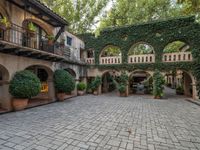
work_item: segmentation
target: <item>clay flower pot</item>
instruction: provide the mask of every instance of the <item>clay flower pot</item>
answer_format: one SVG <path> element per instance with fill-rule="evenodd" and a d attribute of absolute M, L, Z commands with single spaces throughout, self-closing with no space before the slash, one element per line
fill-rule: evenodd
<path fill-rule="evenodd" d="M 154 96 L 154 99 L 161 99 L 161 97 L 159 96 Z"/>
<path fill-rule="evenodd" d="M 94 95 L 98 95 L 98 91 L 94 91 L 93 93 Z"/>
<path fill-rule="evenodd" d="M 79 96 L 83 96 L 85 92 L 83 91 L 78 90 L 77 92 Z"/>
<path fill-rule="evenodd" d="M 48 40 L 48 45 L 52 46 L 53 44 L 53 40 Z"/>
<path fill-rule="evenodd" d="M 120 97 L 126 97 L 127 96 L 125 92 L 124 93 L 120 93 Z"/>
<path fill-rule="evenodd" d="M 57 93 L 58 102 L 59 101 L 64 101 L 66 94 L 64 93 Z"/>
<path fill-rule="evenodd" d="M 15 111 L 17 111 L 22 110 L 26 108 L 28 104 L 28 99 L 26 99 L 20 98 L 22 99 L 18 98 L 14 98 L 12 102 L 13 107 Z"/>

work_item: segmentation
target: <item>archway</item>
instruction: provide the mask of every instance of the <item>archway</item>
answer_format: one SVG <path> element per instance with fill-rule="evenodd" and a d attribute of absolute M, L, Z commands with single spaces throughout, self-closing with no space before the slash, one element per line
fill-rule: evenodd
<path fill-rule="evenodd" d="M 150 63 L 155 62 L 154 48 L 149 44 L 145 42 L 138 42 L 140 43 L 133 44 L 129 50 L 128 55 L 129 56 L 128 61 L 130 63 Z"/>
<path fill-rule="evenodd" d="M 101 52 L 99 57 L 100 61 L 100 64 L 120 64 L 121 62 L 121 51 L 119 47 L 113 45 L 109 45 L 105 47 Z"/>
<path fill-rule="evenodd" d="M 164 62 L 168 62 L 185 61 L 192 61 L 192 56 L 190 46 L 185 42 L 178 40 L 176 41 L 174 41 L 169 43 L 164 47 L 163 52 L 163 60 Z"/>
<path fill-rule="evenodd" d="M 73 69 L 69 68 L 65 68 L 67 69 L 63 69 L 66 70 L 75 80 L 76 78 L 76 73 Z"/>
<path fill-rule="evenodd" d="M 42 85 L 41 92 L 37 96 L 30 99 L 29 101 L 29 105 L 32 106 L 39 105 L 44 103 L 48 103 L 48 102 L 53 100 L 55 96 L 55 92 L 53 82 L 53 71 L 49 68 L 45 66 L 39 65 L 34 65 L 26 68 L 26 70 L 28 70 L 32 72 L 37 75 L 37 76 L 40 80 Z"/>
<path fill-rule="evenodd" d="M 153 80 L 151 74 L 147 72 L 142 70 L 140 70 L 132 72 L 129 76 L 129 94 L 150 94 L 152 90 L 152 84 Z"/>
<path fill-rule="evenodd" d="M 9 73 L 8 71 L 4 66 L 0 65 L 0 112 L 4 110 L 1 109 L 9 109 L 9 105 L 10 101 L 8 100 L 10 100 L 9 92 L 8 88 L 9 90 L 9 83 L 8 85 L 9 77 Z"/>
<path fill-rule="evenodd" d="M 102 90 L 101 88 L 102 93 L 106 93 L 114 91 L 116 89 L 115 85 L 113 81 L 114 75 L 115 72 L 107 71 L 109 72 L 105 72 L 102 76 L 102 87 L 101 85 Z"/>

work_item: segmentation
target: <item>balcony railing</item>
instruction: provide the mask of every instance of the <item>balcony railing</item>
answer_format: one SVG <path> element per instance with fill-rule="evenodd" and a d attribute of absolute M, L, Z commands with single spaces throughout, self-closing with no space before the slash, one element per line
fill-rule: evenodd
<path fill-rule="evenodd" d="M 165 53 L 163 56 L 163 62 L 170 62 L 185 61 L 192 61 L 193 59 L 192 60 L 192 56 L 191 52 L 179 52 L 177 53 Z"/>
<path fill-rule="evenodd" d="M 10 29 L 5 30 L 1 30 L 0 28 L 0 40 L 5 41 L 10 43 L 15 44 L 19 46 L 26 47 L 43 51 L 59 55 L 61 55 L 65 56 L 64 54 L 68 49 L 64 46 L 62 46 L 58 43 L 50 44 L 48 43 L 48 39 L 44 36 L 38 33 L 36 33 L 33 35 L 29 34 L 26 29 L 14 24 L 12 24 Z M 70 51 L 69 54 L 70 56 Z"/>
<path fill-rule="evenodd" d="M 120 56 L 117 56 L 113 57 L 101 57 L 100 60 L 100 64 L 120 64 L 121 62 L 121 57 Z"/>
<path fill-rule="evenodd" d="M 89 64 L 94 64 L 95 63 L 94 58 L 86 58 L 86 63 Z"/>
<path fill-rule="evenodd" d="M 146 54 L 142 55 L 133 55 L 129 56 L 128 61 L 128 63 L 132 63 L 130 64 L 135 63 L 154 63 L 155 61 L 155 55 L 153 54 Z"/>

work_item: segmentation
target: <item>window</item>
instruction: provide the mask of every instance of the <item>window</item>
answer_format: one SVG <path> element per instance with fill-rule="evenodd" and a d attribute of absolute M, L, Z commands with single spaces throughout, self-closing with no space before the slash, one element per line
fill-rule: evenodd
<path fill-rule="evenodd" d="M 67 37 L 67 45 L 72 46 L 72 38 L 68 36 Z"/>

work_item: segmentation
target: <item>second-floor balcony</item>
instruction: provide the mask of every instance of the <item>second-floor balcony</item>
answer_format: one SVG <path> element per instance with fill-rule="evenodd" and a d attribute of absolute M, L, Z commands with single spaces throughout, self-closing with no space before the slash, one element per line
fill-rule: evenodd
<path fill-rule="evenodd" d="M 162 62 L 188 62 L 193 61 L 192 55 L 191 52 L 187 51 L 189 52 L 180 52 L 168 53 L 164 53 L 162 57 Z M 141 55 L 134 55 L 128 56 L 128 62 L 129 64 L 146 63 L 155 63 L 155 54 L 145 54 Z M 122 63 L 121 61 L 121 57 L 117 56 L 113 57 L 100 57 L 100 64 L 118 64 Z M 93 58 L 86 58 L 86 63 L 89 64 L 95 64 L 95 59 Z"/>
<path fill-rule="evenodd" d="M 46 37 L 48 36 L 44 36 L 40 33 L 34 32 L 36 33 L 31 33 L 27 31 L 28 30 L 24 28 L 14 24 L 11 24 L 11 27 L 5 30 L 0 29 L 0 41 L 7 45 L 12 47 L 12 50 L 14 47 L 18 47 L 18 49 L 22 48 L 31 50 L 39 52 L 43 52 L 47 54 L 49 53 L 54 55 L 58 55 L 63 57 L 70 58 L 70 49 L 60 43 L 51 41 Z M 9 53 L 9 48 L 5 48 L 7 49 L 3 49 L 0 51 L 2 52 Z"/>

